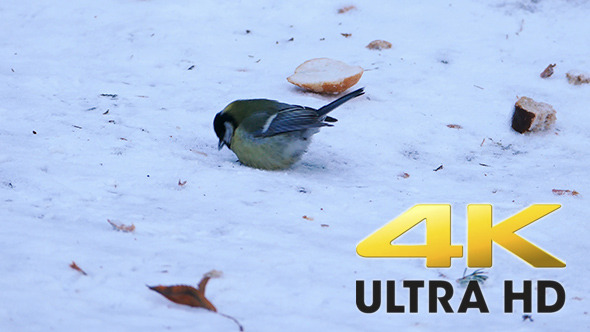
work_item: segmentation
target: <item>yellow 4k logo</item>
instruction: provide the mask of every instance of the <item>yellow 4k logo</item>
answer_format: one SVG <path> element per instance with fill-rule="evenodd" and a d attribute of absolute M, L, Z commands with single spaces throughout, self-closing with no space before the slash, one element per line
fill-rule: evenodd
<path fill-rule="evenodd" d="M 397 258 L 404 257 L 417 257 L 426 258 L 426 267 L 451 267 L 451 258 L 463 257 L 463 245 L 451 245 L 451 206 L 447 204 L 417 204 L 360 242 L 357 246 L 357 252 L 360 256 L 367 257 Z M 535 204 L 497 224 L 492 226 L 492 206 L 488 204 L 472 204 L 467 207 L 468 228 L 467 241 L 467 263 L 469 267 L 475 268 L 492 267 L 492 246 L 494 242 L 517 256 L 536 268 L 565 267 L 565 263 L 515 233 L 526 226 L 560 208 L 560 204 Z M 415 245 L 392 244 L 395 239 L 426 219 L 426 243 Z"/>

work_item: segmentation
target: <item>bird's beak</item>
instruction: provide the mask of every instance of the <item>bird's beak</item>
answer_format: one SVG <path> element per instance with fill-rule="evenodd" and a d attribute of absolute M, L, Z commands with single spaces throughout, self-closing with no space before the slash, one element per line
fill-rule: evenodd
<path fill-rule="evenodd" d="M 218 146 L 218 150 L 221 150 L 225 144 L 226 143 L 222 140 L 219 140 Z"/>

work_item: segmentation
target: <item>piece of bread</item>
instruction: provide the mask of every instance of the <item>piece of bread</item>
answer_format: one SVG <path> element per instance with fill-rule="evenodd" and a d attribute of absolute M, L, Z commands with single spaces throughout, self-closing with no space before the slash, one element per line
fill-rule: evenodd
<path fill-rule="evenodd" d="M 590 83 L 590 74 L 581 72 L 579 71 L 572 70 L 565 74 L 570 84 L 577 85 L 586 84 Z"/>
<path fill-rule="evenodd" d="M 366 48 L 374 50 L 379 50 L 388 49 L 392 48 L 392 44 L 390 42 L 383 40 L 374 40 L 366 46 Z"/>
<path fill-rule="evenodd" d="M 537 102 L 530 98 L 526 97 L 522 97 L 516 102 L 512 122 L 512 128 L 519 133 L 523 133 L 527 131 L 533 131 L 531 132 L 546 130 L 550 128 L 556 121 L 556 112 L 550 104 L 541 102 Z"/>
<path fill-rule="evenodd" d="M 340 61 L 327 58 L 317 58 L 306 61 L 297 67 L 294 74 L 287 78 L 289 82 L 302 88 L 318 93 L 322 93 L 335 94 L 340 93 L 355 85 L 360 79 L 363 73 L 363 69 L 359 66 L 352 66 Z"/>

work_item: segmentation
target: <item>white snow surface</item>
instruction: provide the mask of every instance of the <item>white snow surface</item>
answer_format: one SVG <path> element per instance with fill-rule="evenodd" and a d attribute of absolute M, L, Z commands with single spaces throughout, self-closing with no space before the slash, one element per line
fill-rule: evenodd
<path fill-rule="evenodd" d="M 584 0 L 428 1 L 173 1 L 155 0 L 53 1 L 3 0 L 0 4 L 0 248 L 0 331 L 238 331 L 235 322 L 204 309 L 178 305 L 148 289 L 145 285 L 197 284 L 204 273 L 215 268 L 224 275 L 209 282 L 206 295 L 219 311 L 237 318 L 246 331 L 565 331 L 590 329 L 587 204 L 590 196 L 590 85 L 569 85 L 564 74 L 571 69 L 590 71 L 590 2 Z M 561 208 L 518 233 L 567 263 L 564 269 L 535 269 L 497 245 L 483 291 L 491 313 L 428 313 L 427 289 L 420 289 L 420 313 L 392 314 L 383 307 L 374 314 L 361 314 L 355 303 L 355 280 L 397 280 L 397 304 L 409 303 L 401 280 L 446 280 L 456 286 L 452 303 L 455 312 L 463 291 L 454 280 L 462 276 L 467 257 L 453 259 L 451 268 L 426 268 L 424 259 L 371 259 L 359 257 L 354 249 L 363 238 L 417 203 L 447 203 L 452 205 L 452 243 L 466 245 L 466 205 L 472 203 L 491 203 L 496 223 L 535 203 L 561 203 Z M 215 114 L 235 99 L 266 98 L 318 108 L 336 98 L 302 91 L 285 80 L 300 63 L 316 57 L 330 57 L 367 70 L 356 87 L 364 86 L 367 93 L 332 112 L 340 121 L 318 133 L 303 160 L 287 171 L 263 171 L 241 166 L 228 148 L 218 152 L 212 121 Z M 521 303 L 515 303 L 515 313 L 503 313 L 503 280 L 514 280 L 518 290 L 524 280 L 557 280 L 567 292 L 564 309 L 552 314 L 531 313 L 534 321 L 523 321 Z M 513 106 L 520 95 L 551 104 L 557 111 L 556 127 L 548 132 L 520 135 L 510 128 Z M 401 243 L 424 243 L 424 223 L 404 235 Z M 394 48 L 375 52 L 364 47 L 375 38 L 390 41 Z M 106 220 L 137 227 L 133 233 L 116 232 Z M 538 76 L 549 63 L 556 63 L 554 76 L 543 80 Z M 574 189 L 581 194 L 556 196 L 551 189 Z M 86 276 L 68 267 L 72 260 L 87 272 Z M 354 4 L 356 8 L 340 15 L 337 9 Z"/>

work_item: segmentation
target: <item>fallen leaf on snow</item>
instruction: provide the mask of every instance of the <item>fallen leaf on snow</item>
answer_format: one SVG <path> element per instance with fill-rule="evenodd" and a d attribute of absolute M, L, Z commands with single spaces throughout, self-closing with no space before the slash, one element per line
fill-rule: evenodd
<path fill-rule="evenodd" d="M 410 176 L 411 175 L 405 172 L 401 173 L 398 175 L 398 177 L 403 178 L 409 178 Z"/>
<path fill-rule="evenodd" d="M 342 33 L 340 34 L 346 38 L 348 38 L 353 35 L 350 33 Z"/>
<path fill-rule="evenodd" d="M 315 218 L 309 217 L 306 215 L 305 214 L 302 218 L 309 221 L 313 221 L 314 219 Z"/>
<path fill-rule="evenodd" d="M 566 195 L 575 196 L 580 195 L 578 194 L 580 193 L 575 190 L 568 190 L 556 189 L 552 189 L 553 194 L 558 195 Z"/>
<path fill-rule="evenodd" d="M 191 286 L 185 285 L 165 286 L 160 285 L 156 286 L 147 286 L 152 290 L 156 291 L 171 301 L 176 303 L 190 306 L 195 307 L 199 307 L 216 312 L 218 311 L 209 300 L 205 298 L 204 293 L 197 289 Z"/>
<path fill-rule="evenodd" d="M 133 232 L 135 229 L 134 223 L 129 226 L 122 224 L 118 224 L 108 219 L 107 220 L 107 221 L 115 230 L 125 232 Z"/>
<path fill-rule="evenodd" d="M 69 266 L 73 269 L 79 272 L 84 275 L 87 275 L 87 273 L 83 270 L 73 261 L 72 262 Z"/>
<path fill-rule="evenodd" d="M 346 6 L 339 9 L 338 12 L 340 14 L 342 14 L 348 12 L 348 11 L 356 9 L 357 8 L 353 5 L 349 5 L 351 6 Z"/>
<path fill-rule="evenodd" d="M 547 78 L 553 75 L 554 71 L 554 69 L 553 68 L 557 65 L 555 64 L 549 64 L 546 68 L 540 75 L 541 78 Z"/>
<path fill-rule="evenodd" d="M 182 187 L 182 186 L 186 185 L 187 181 L 185 180 L 186 181 L 181 181 L 179 178 L 178 185 Z"/>
<path fill-rule="evenodd" d="M 460 125 L 456 124 L 448 124 L 447 127 L 450 128 L 457 129 L 461 129 L 464 128 Z"/>
<path fill-rule="evenodd" d="M 213 270 L 204 275 L 199 284 L 197 289 L 192 286 L 186 285 L 164 286 L 160 285 L 156 286 L 147 286 L 152 290 L 156 291 L 171 301 L 180 304 L 196 307 L 204 308 L 217 313 L 217 310 L 213 304 L 205 297 L 205 291 L 208 281 L 212 278 L 216 278 L 220 276 L 221 272 Z"/>

